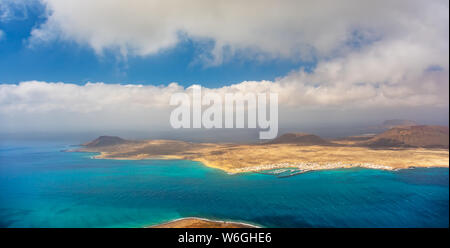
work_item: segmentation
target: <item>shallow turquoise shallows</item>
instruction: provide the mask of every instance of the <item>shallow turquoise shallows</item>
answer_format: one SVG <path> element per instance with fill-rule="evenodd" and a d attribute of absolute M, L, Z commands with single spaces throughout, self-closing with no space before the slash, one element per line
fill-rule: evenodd
<path fill-rule="evenodd" d="M 193 216 L 217 219 L 241 221 L 267 227 L 449 227 L 449 172 L 447 168 L 418 169 L 401 170 L 396 172 L 365 169 L 347 169 L 311 172 L 281 179 L 271 175 L 251 174 L 229 175 L 219 170 L 206 167 L 197 162 L 173 160 L 149 160 L 135 161 L 90 159 L 93 154 L 60 152 L 68 147 L 53 144 L 23 145 L 0 146 L 0 226 L 5 227 L 144 227 L 183 217 Z"/>

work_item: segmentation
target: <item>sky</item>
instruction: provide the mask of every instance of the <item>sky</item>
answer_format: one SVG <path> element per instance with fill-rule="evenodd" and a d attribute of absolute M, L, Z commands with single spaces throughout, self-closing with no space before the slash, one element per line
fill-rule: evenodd
<path fill-rule="evenodd" d="M 78 43 L 74 40 L 57 38 L 45 42 L 33 40 L 32 31 L 40 30 L 39 27 L 47 22 L 45 2 L 33 1 L 2 0 L 0 27 L 0 55 L 0 83 L 15 84 L 25 81 L 35 80 L 50 82 L 64 82 L 78 84 L 84 84 L 88 82 L 98 82 L 128 84 L 141 84 L 166 85 L 172 82 L 178 82 L 182 85 L 187 86 L 194 84 L 199 84 L 217 87 L 247 80 L 272 80 L 302 66 L 310 68 L 314 65 L 314 60 L 304 62 L 299 59 L 295 61 L 281 58 L 273 58 L 269 60 L 252 61 L 235 58 L 219 66 L 214 66 L 201 60 L 204 50 L 214 46 L 214 40 L 206 38 L 198 41 L 179 33 L 179 40 L 176 45 L 161 48 L 147 56 L 123 56 L 115 48 L 107 49 L 101 52 L 96 51 L 88 44 Z"/>
<path fill-rule="evenodd" d="M 165 136 L 176 133 L 168 124 L 170 111 L 169 100 L 171 94 L 178 92 L 190 92 L 192 84 L 200 84 L 207 91 L 223 94 L 229 92 L 275 92 L 279 94 L 280 129 L 329 133 L 331 128 L 371 125 L 390 119 L 411 119 L 424 124 L 448 125 L 449 95 L 449 2 L 444 0 L 372 1 L 349 0 L 335 1 L 227 1 L 195 0 L 191 1 L 97 0 L 0 0 L 0 134 L 61 134 L 76 133 L 133 135 L 138 132 L 152 136 Z"/>

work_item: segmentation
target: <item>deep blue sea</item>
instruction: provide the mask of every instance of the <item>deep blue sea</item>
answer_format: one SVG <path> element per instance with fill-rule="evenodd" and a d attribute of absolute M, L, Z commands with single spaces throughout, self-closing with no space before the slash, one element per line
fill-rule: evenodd
<path fill-rule="evenodd" d="M 149 160 L 135 161 L 90 159 L 93 154 L 61 152 L 71 147 L 62 144 L 48 143 L 38 144 L 28 144 L 0 145 L 0 227 L 141 227 L 160 223 L 178 218 L 193 216 L 216 219 L 241 221 L 267 227 L 449 227 L 449 172 L 448 168 L 412 169 L 393 172 L 367 169 L 347 169 L 312 172 L 285 178 L 278 178 L 272 175 L 252 174 L 229 175 L 219 170 L 206 167 L 197 162 L 174 160 Z"/>

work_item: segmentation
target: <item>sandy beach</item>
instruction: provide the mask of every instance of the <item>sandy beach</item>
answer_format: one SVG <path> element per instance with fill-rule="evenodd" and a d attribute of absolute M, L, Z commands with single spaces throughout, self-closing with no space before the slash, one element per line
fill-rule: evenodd
<path fill-rule="evenodd" d="M 259 228 L 258 226 L 240 222 L 214 220 L 204 218 L 190 217 L 182 218 L 171 221 L 161 224 L 146 227 L 148 228 Z"/>

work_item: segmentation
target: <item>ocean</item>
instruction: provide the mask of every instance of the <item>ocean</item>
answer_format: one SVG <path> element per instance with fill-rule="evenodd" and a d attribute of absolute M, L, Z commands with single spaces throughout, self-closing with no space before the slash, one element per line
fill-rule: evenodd
<path fill-rule="evenodd" d="M 289 177 L 279 178 L 275 176 L 252 173 L 233 175 L 205 166 L 198 162 L 179 160 L 107 160 L 91 159 L 92 153 L 62 152 L 73 147 L 66 144 L 54 143 L 14 143 L 0 146 L 0 227 L 142 227 L 190 216 L 224 220 L 240 221 L 266 227 L 449 227 L 449 168 L 420 168 L 396 171 L 387 171 L 368 169 L 343 169 L 311 172 Z"/>

